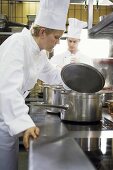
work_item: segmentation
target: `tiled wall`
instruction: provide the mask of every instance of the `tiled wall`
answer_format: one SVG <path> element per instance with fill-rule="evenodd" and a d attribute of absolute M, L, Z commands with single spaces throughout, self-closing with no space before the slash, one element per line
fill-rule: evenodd
<path fill-rule="evenodd" d="M 38 9 L 39 9 L 39 2 L 20 2 L 12 1 L 12 3 L 7 3 L 10 1 L 6 0 L 2 0 L 2 2 L 0 8 L 1 13 L 8 15 L 10 20 L 13 21 L 24 23 L 27 23 L 27 15 L 32 14 L 36 14 Z M 84 5 L 75 5 L 71 4 L 69 8 L 68 17 L 74 17 L 84 21 L 87 21 L 87 12 L 88 10 L 86 6 L 86 9 Z M 95 24 L 99 22 L 99 16 L 106 15 L 112 12 L 113 12 L 113 8 L 109 6 L 107 7 L 103 6 L 99 6 L 99 8 L 98 10 L 96 6 L 94 6 L 94 19 L 93 17 L 94 24 Z"/>
<path fill-rule="evenodd" d="M 37 11 L 39 8 L 39 2 L 17 2 L 13 1 L 12 3 L 8 3 L 8 1 L 4 0 L 2 2 L 2 3 L 0 11 L 1 11 L 0 13 L 6 14 L 9 18 L 10 21 L 21 22 L 19 23 L 24 23 L 26 24 L 28 20 L 27 19 L 27 15 L 32 15 L 33 13 L 33 15 L 37 13 Z"/>
<path fill-rule="evenodd" d="M 84 8 L 86 7 L 83 5 L 73 5 L 71 4 L 69 8 L 68 17 L 74 17 L 84 21 L 87 21 L 88 15 L 88 7 Z M 99 22 L 99 16 L 107 15 L 108 14 L 112 12 L 113 12 L 113 8 L 110 6 L 99 6 L 98 10 L 96 6 L 94 6 L 93 15 L 93 23 L 96 24 Z"/>

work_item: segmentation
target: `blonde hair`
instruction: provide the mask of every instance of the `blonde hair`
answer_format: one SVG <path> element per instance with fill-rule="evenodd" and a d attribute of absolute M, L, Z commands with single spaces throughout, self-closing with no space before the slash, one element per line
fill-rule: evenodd
<path fill-rule="evenodd" d="M 39 31 L 43 28 L 44 28 L 47 35 L 52 33 L 58 30 L 54 29 L 52 29 L 43 27 L 38 25 L 32 25 L 31 30 L 31 34 L 36 37 L 39 36 Z"/>

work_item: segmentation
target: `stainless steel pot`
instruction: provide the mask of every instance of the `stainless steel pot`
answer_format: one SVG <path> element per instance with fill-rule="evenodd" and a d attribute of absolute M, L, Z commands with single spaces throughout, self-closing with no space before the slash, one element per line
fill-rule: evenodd
<path fill-rule="evenodd" d="M 108 106 L 108 113 L 112 115 L 113 115 L 113 100 L 109 100 L 106 102 Z"/>
<path fill-rule="evenodd" d="M 62 120 L 72 121 L 81 122 L 91 122 L 100 121 L 102 117 L 102 108 L 101 95 L 96 93 L 83 93 L 71 92 L 68 97 L 68 99 L 69 109 L 66 111 L 62 110 L 61 117 Z M 67 104 L 66 102 L 65 104 Z"/>
<path fill-rule="evenodd" d="M 102 106 L 106 107 L 107 105 L 107 101 L 109 100 L 113 100 L 113 91 L 111 92 L 104 92 L 100 93 L 101 95 Z"/>
<path fill-rule="evenodd" d="M 29 106 L 29 112 L 32 113 L 32 110 L 34 106 L 38 107 L 39 109 L 40 107 L 45 109 L 52 108 L 56 108 L 60 113 L 62 109 L 63 110 L 66 110 L 70 107 L 67 105 L 57 105 L 59 106 L 51 104 L 46 104 L 42 102 L 31 102 L 30 104 L 26 104 Z M 36 113 L 36 110 L 35 111 Z"/>
<path fill-rule="evenodd" d="M 43 88 L 43 99 L 45 104 L 54 105 L 58 106 L 61 105 L 61 92 L 63 88 L 63 86 L 57 85 L 51 85 L 45 84 Z M 55 113 L 59 112 L 59 109 L 51 107 L 51 108 L 47 110 L 50 112 L 54 112 Z"/>
<path fill-rule="evenodd" d="M 69 94 L 72 92 L 67 90 L 62 90 L 61 93 L 61 103 L 62 105 L 69 104 Z"/>

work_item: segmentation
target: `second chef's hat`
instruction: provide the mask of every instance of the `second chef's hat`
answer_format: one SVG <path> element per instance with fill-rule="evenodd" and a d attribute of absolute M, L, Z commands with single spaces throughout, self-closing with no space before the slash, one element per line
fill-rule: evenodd
<path fill-rule="evenodd" d="M 40 8 L 36 16 L 36 18 L 34 24 L 44 27 L 54 29 L 61 30 L 65 30 L 65 26 L 66 22 L 68 9 L 70 1 L 71 0 L 60 0 L 62 1 L 56 0 L 40 0 Z"/>
<path fill-rule="evenodd" d="M 68 19 L 69 23 L 67 37 L 73 38 L 80 39 L 81 32 L 83 28 L 87 26 L 87 22 L 81 21 L 75 18 L 70 18 Z"/>

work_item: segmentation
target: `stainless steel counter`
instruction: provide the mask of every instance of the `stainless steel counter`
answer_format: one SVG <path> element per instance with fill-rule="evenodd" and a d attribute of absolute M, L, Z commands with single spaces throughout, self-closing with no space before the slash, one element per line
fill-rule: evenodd
<path fill-rule="evenodd" d="M 45 114 L 47 113 L 37 114 L 39 113 L 35 114 L 34 113 L 34 117 L 39 117 L 38 121 L 37 126 L 39 126 L 41 131 L 39 139 L 35 140 L 31 140 L 30 144 L 29 157 L 29 170 L 80 170 L 95 170 L 95 169 L 84 153 L 74 139 L 70 137 L 68 131 L 58 117 L 59 116 L 49 115 Z M 32 117 L 33 119 L 33 114 Z"/>
<path fill-rule="evenodd" d="M 72 139 L 67 137 L 60 139 L 57 140 L 57 139 L 51 141 L 50 139 L 49 142 L 47 137 L 39 139 L 39 141 L 34 141 L 36 142 L 31 141 L 30 153 L 29 160 L 29 170 L 80 170 L 94 170 L 93 166 L 91 164 L 85 155 L 76 142 Z"/>

